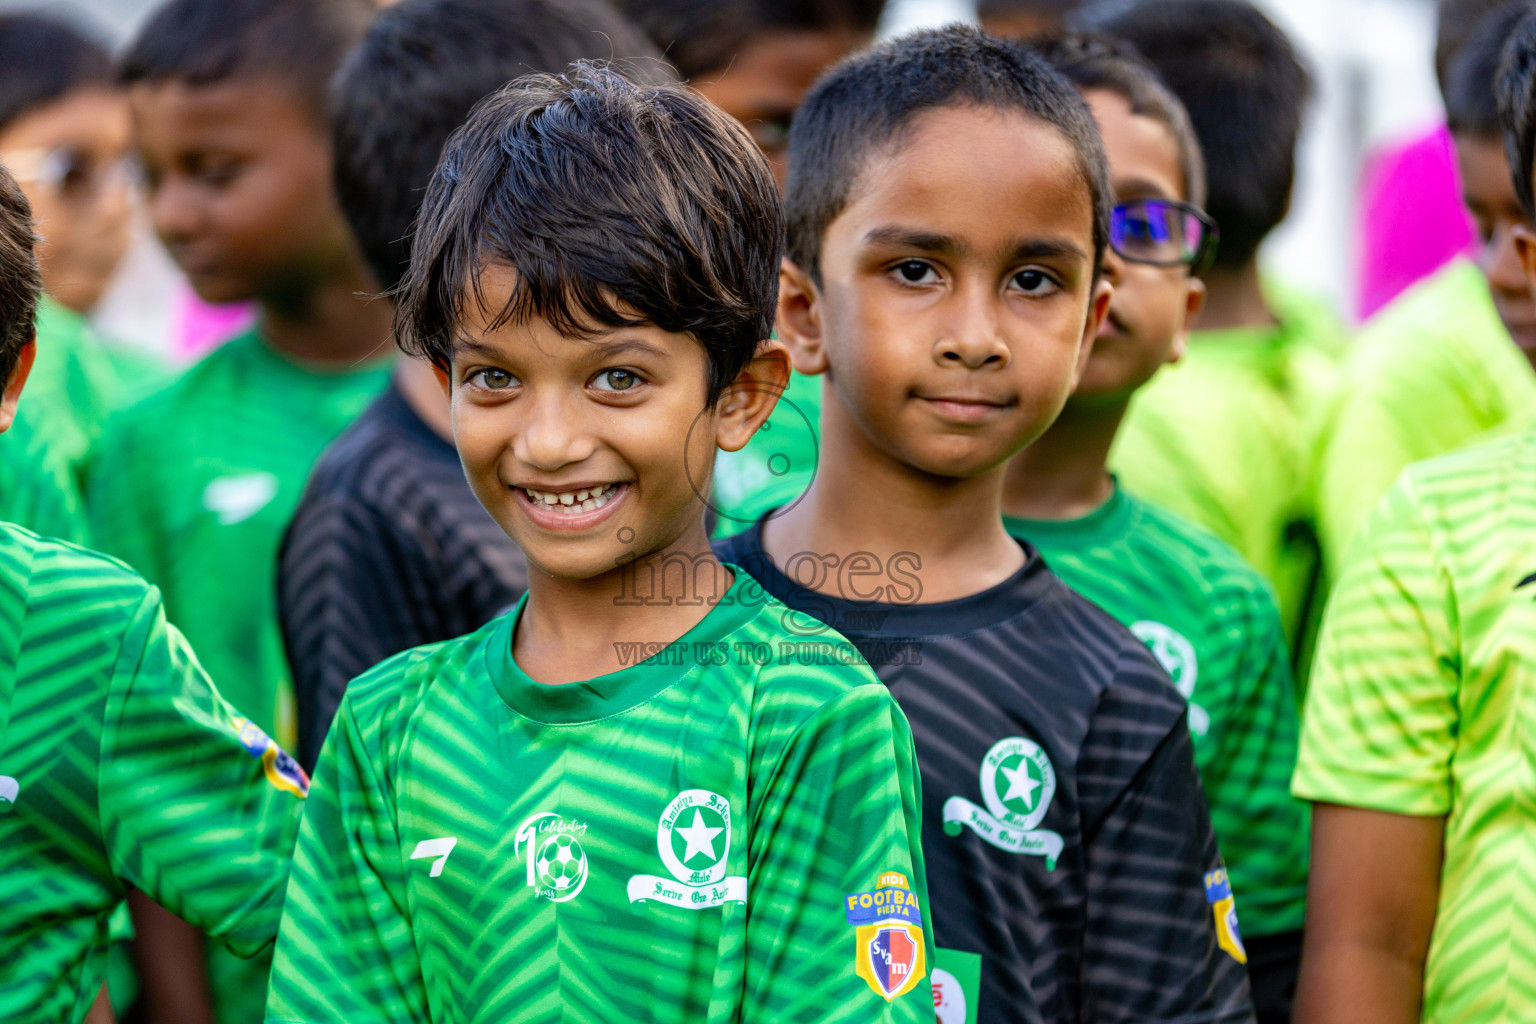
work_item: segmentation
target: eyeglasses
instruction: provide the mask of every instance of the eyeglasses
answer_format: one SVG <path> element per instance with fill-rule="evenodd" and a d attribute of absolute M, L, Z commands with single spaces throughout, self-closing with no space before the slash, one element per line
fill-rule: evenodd
<path fill-rule="evenodd" d="M 70 146 L 61 146 L 56 148 L 30 148 L 0 152 L 0 160 L 19 182 L 31 183 L 53 192 L 67 202 L 84 205 L 93 202 L 111 188 L 128 185 L 132 177 L 132 165 L 128 158 L 104 161 Z"/>
<path fill-rule="evenodd" d="M 1181 201 L 1157 199 L 1137 199 L 1118 204 L 1113 209 L 1110 225 L 1110 247 L 1126 261 L 1164 267 L 1187 266 L 1197 273 L 1205 268 L 1214 254 L 1219 234 L 1216 223 L 1195 205 Z"/>

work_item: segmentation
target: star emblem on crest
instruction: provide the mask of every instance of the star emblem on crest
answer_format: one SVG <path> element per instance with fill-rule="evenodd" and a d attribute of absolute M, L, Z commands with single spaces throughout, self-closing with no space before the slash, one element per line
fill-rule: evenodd
<path fill-rule="evenodd" d="M 1036 800 L 1037 792 L 1043 783 L 1031 774 L 1029 760 L 1021 757 L 1012 767 L 1006 764 L 999 766 L 999 771 L 1007 780 L 1008 786 L 1002 797 L 1004 803 L 1016 800 L 1022 800 L 1025 810 L 1032 808 Z"/>
<path fill-rule="evenodd" d="M 685 863 L 700 855 L 705 855 L 712 862 L 718 859 L 714 847 L 714 838 L 724 831 L 724 827 L 712 827 L 705 824 L 700 809 L 695 806 L 691 823 L 685 827 L 678 827 L 675 832 L 685 840 L 685 851 L 680 859 Z"/>

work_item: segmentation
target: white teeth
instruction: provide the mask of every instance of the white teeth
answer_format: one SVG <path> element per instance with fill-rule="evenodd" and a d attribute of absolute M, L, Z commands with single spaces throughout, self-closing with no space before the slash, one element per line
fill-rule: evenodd
<path fill-rule="evenodd" d="M 611 500 L 618 485 L 602 485 L 598 487 L 565 492 L 544 492 L 524 487 L 525 492 L 533 503 L 541 505 L 550 510 L 565 514 L 572 514 L 601 508 Z"/>

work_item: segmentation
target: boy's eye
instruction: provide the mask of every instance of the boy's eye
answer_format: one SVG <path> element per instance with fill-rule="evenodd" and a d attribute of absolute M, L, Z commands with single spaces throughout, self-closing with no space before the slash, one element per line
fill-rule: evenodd
<path fill-rule="evenodd" d="M 1051 294 L 1059 288 L 1056 283 L 1046 272 L 1036 269 L 1026 269 L 1014 275 L 1013 283 L 1029 296 L 1041 296 Z"/>
<path fill-rule="evenodd" d="M 621 369 L 611 369 L 600 372 L 593 380 L 593 386 L 599 390 L 620 392 L 634 389 L 641 381 L 640 376 L 631 370 Z"/>
<path fill-rule="evenodd" d="M 911 284 L 930 283 L 930 274 L 936 276 L 933 267 L 924 261 L 916 260 L 905 260 L 895 266 L 893 270 L 903 282 Z"/>
<path fill-rule="evenodd" d="M 487 390 L 504 390 L 517 384 L 517 379 L 505 371 L 496 369 L 482 369 L 471 374 L 467 380 L 470 385 Z"/>

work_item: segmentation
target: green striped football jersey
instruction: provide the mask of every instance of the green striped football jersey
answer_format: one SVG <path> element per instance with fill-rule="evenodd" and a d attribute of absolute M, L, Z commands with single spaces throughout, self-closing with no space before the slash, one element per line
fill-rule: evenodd
<path fill-rule="evenodd" d="M 316 457 L 387 384 L 388 368 L 379 364 L 348 372 L 327 373 L 299 364 L 271 350 L 253 331 L 226 342 L 171 384 L 111 417 L 89 467 L 87 510 L 97 545 L 123 559 L 163 591 L 168 618 L 184 632 L 226 699 L 283 744 L 292 744 L 291 687 L 276 616 L 275 578 L 279 543 Z"/>
<path fill-rule="evenodd" d="M 221 699 L 177 630 L 166 624 L 157 591 L 114 560 L 0 524 L 0 907 L 0 1018 L 12 1024 L 83 1020 L 106 975 L 110 918 L 132 885 L 248 956 L 273 941 L 306 780 L 295 762 Z"/>
<path fill-rule="evenodd" d="M 1298 739 L 1298 715 L 1285 638 L 1270 587 L 1233 549 L 1202 529 L 1116 488 L 1109 502 L 1085 518 L 1069 521 L 1004 519 L 1010 533 L 1035 545 L 1066 584 L 1116 617 L 1151 649 L 1189 703 L 1188 723 L 1216 834 L 1233 889 L 1242 901 L 1244 934 L 1263 937 L 1303 927 L 1310 826 L 1308 806 L 1289 793 Z"/>
<path fill-rule="evenodd" d="M 625 644 L 621 671 L 585 682 L 545 686 L 524 675 L 512 657 L 513 634 L 526 601 L 474 634 L 398 655 L 351 683 L 321 756 L 298 845 L 274 967 L 267 1019 L 274 1022 L 731 1021 L 883 1022 L 933 1020 L 925 878 L 919 843 L 919 782 L 910 730 L 897 705 L 852 646 L 834 633 L 798 638 L 785 623 L 789 613 L 737 569 L 735 583 L 703 620 L 673 644 Z"/>
<path fill-rule="evenodd" d="M 1306 799 L 1411 816 L 1446 816 L 1438 905 L 1424 977 L 1425 1022 L 1489 1022 L 1536 1020 L 1536 929 L 1536 886 L 1527 859 L 1536 831 L 1529 809 L 1536 797 L 1530 736 L 1536 721 L 1530 687 L 1536 686 L 1536 433 L 1526 433 L 1415 465 L 1406 471 L 1372 515 L 1347 559 L 1325 619 L 1307 702 L 1294 792 Z"/>
<path fill-rule="evenodd" d="M 13 429 L 0 438 L 0 521 L 15 523 L 44 536 L 76 543 L 87 543 L 89 538 L 85 514 L 77 487 L 62 457 L 42 443 L 38 437 Z"/>

